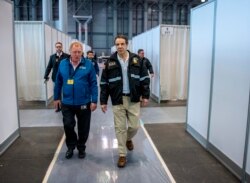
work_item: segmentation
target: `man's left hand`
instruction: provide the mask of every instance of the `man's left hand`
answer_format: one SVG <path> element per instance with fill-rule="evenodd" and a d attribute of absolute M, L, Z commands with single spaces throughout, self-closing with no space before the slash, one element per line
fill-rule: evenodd
<path fill-rule="evenodd" d="M 141 100 L 141 106 L 145 106 L 148 105 L 149 100 L 144 98 L 144 99 Z"/>

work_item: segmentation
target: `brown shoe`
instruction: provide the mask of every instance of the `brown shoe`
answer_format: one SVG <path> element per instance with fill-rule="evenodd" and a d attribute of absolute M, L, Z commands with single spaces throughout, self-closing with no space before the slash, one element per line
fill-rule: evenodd
<path fill-rule="evenodd" d="M 121 168 L 125 167 L 126 163 L 126 157 L 122 156 L 120 156 L 118 160 L 117 165 L 120 169 Z"/>
<path fill-rule="evenodd" d="M 128 140 L 126 143 L 126 146 L 129 151 L 131 151 L 135 148 L 134 147 L 132 140 Z"/>

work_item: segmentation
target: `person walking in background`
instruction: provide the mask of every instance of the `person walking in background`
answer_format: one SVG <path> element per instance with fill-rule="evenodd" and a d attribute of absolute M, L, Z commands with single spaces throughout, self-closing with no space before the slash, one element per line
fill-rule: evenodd
<path fill-rule="evenodd" d="M 70 56 L 62 51 L 63 47 L 62 43 L 61 42 L 57 42 L 55 45 L 56 51 L 56 53 L 52 54 L 50 57 L 49 62 L 45 71 L 44 78 L 46 83 L 49 79 L 49 75 L 52 69 L 52 81 L 55 82 L 58 69 L 61 59 L 62 60 L 69 57 Z"/>
<path fill-rule="evenodd" d="M 66 137 L 66 144 L 68 149 L 65 155 L 66 158 L 69 159 L 73 156 L 73 152 L 76 147 L 79 151 L 78 156 L 80 158 L 84 158 L 86 154 L 85 152 L 86 146 L 86 142 L 88 138 L 90 128 L 91 112 L 95 110 L 97 106 L 98 94 L 98 89 L 95 71 L 91 61 L 82 57 L 83 48 L 81 42 L 73 42 L 70 46 L 70 58 L 63 60 L 60 64 L 58 71 L 54 89 L 54 107 L 57 108 L 58 104 L 62 109 L 63 121 L 64 129 Z M 76 123 L 75 117 L 77 118 L 78 136 L 74 129 L 76 124 Z M 60 99 L 61 93 L 62 89 L 62 102 Z"/>
<path fill-rule="evenodd" d="M 154 77 L 154 73 L 152 65 L 149 60 L 145 57 L 144 56 L 144 50 L 143 49 L 139 49 L 138 52 L 138 54 L 141 59 L 143 63 L 144 65 L 145 63 L 146 68 L 147 68 L 151 76 L 151 78 Z"/>
<path fill-rule="evenodd" d="M 87 59 L 91 60 L 92 63 L 95 69 L 97 77 L 98 75 L 99 77 L 99 67 L 96 59 L 95 58 L 94 52 L 92 51 L 88 51 L 87 54 Z"/>
<path fill-rule="evenodd" d="M 130 152 L 134 149 L 134 145 L 132 139 L 136 134 L 139 127 L 140 103 L 140 98 L 142 98 L 142 105 L 147 105 L 149 97 L 149 87 L 150 79 L 146 67 L 142 63 L 137 55 L 128 51 L 128 40 L 126 36 L 122 35 L 117 35 L 114 41 L 117 51 L 107 60 L 101 76 L 100 87 L 101 88 L 100 97 L 101 108 L 104 113 L 107 111 L 107 103 L 109 96 L 111 97 L 113 114 L 114 114 L 114 121 L 115 131 L 118 142 L 118 146 L 119 158 L 117 164 L 118 167 L 124 167 L 126 164 L 127 148 Z"/>

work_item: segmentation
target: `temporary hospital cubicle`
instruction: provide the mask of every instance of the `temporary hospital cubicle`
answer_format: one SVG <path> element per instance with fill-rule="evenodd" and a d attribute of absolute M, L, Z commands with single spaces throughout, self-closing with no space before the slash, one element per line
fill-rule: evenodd
<path fill-rule="evenodd" d="M 244 182 L 250 182 L 250 147 L 249 143 L 250 107 L 249 97 L 250 91 L 250 28 L 250 11 L 247 10 L 250 6 L 250 1 L 246 0 L 233 1 L 221 0 L 210 1 L 191 10 L 190 62 L 189 69 L 187 121 L 187 131 L 191 134 L 209 151 L 240 179 Z"/>
<path fill-rule="evenodd" d="M 151 97 L 158 101 L 158 102 L 170 100 L 186 100 L 187 96 L 188 61 L 189 57 L 189 26 L 179 25 L 160 25 L 139 35 L 135 36 L 132 40 L 132 44 L 133 52 L 137 53 L 138 49 L 144 49 L 145 53 L 145 57 L 149 59 L 153 67 L 155 75 L 151 80 Z"/>
<path fill-rule="evenodd" d="M 19 100 L 30 101 L 45 101 L 46 103 L 50 100 L 53 95 L 53 84 L 51 80 L 45 84 L 43 79 L 45 71 L 47 65 L 51 54 L 55 53 L 55 43 L 59 41 L 63 43 L 63 51 L 68 53 L 68 48 L 72 38 L 41 21 L 15 21 L 16 37 L 16 45 L 17 65 L 18 87 Z M 51 79 L 51 73 L 50 76 Z"/>
<path fill-rule="evenodd" d="M 55 43 L 59 41 L 63 43 L 63 51 L 67 53 L 69 52 L 69 46 L 72 40 L 72 38 L 66 34 L 52 27 L 41 21 L 15 21 L 15 25 L 16 53 L 17 66 L 18 94 L 18 99 L 25 101 L 44 101 L 47 103 L 52 98 L 53 94 L 53 83 L 51 79 L 46 83 L 44 83 L 44 76 L 45 70 L 49 60 L 51 54 L 55 53 Z M 51 73 L 49 77 L 51 78 Z"/>
<path fill-rule="evenodd" d="M 16 69 L 15 71 L 16 65 L 15 59 L 14 42 L 14 33 L 13 2 L 5 0 L 0 0 L 0 22 L 1 26 L 0 31 L 0 38 L 1 42 L 0 47 L 1 62 L 0 73 L 1 82 L 0 99 L 1 103 L 0 104 L 0 114 L 1 118 L 0 123 L 0 155 L 10 146 L 19 135 L 19 117 L 17 99 Z"/>

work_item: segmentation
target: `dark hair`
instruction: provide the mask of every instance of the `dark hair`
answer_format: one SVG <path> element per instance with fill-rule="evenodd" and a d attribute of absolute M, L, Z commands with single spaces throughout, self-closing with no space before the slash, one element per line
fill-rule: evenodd
<path fill-rule="evenodd" d="M 55 45 L 60 44 L 62 47 L 62 43 L 60 42 L 56 42 Z"/>
<path fill-rule="evenodd" d="M 128 38 L 124 35 L 117 35 L 114 40 L 114 45 L 116 40 L 116 39 L 120 38 L 125 40 L 125 42 L 128 46 Z"/>
<path fill-rule="evenodd" d="M 145 51 L 142 49 L 138 49 L 138 53 L 137 51 L 138 55 L 141 51 Z"/>
<path fill-rule="evenodd" d="M 95 53 L 91 50 L 89 50 L 88 52 L 87 50 L 87 55 L 90 53 Z"/>

